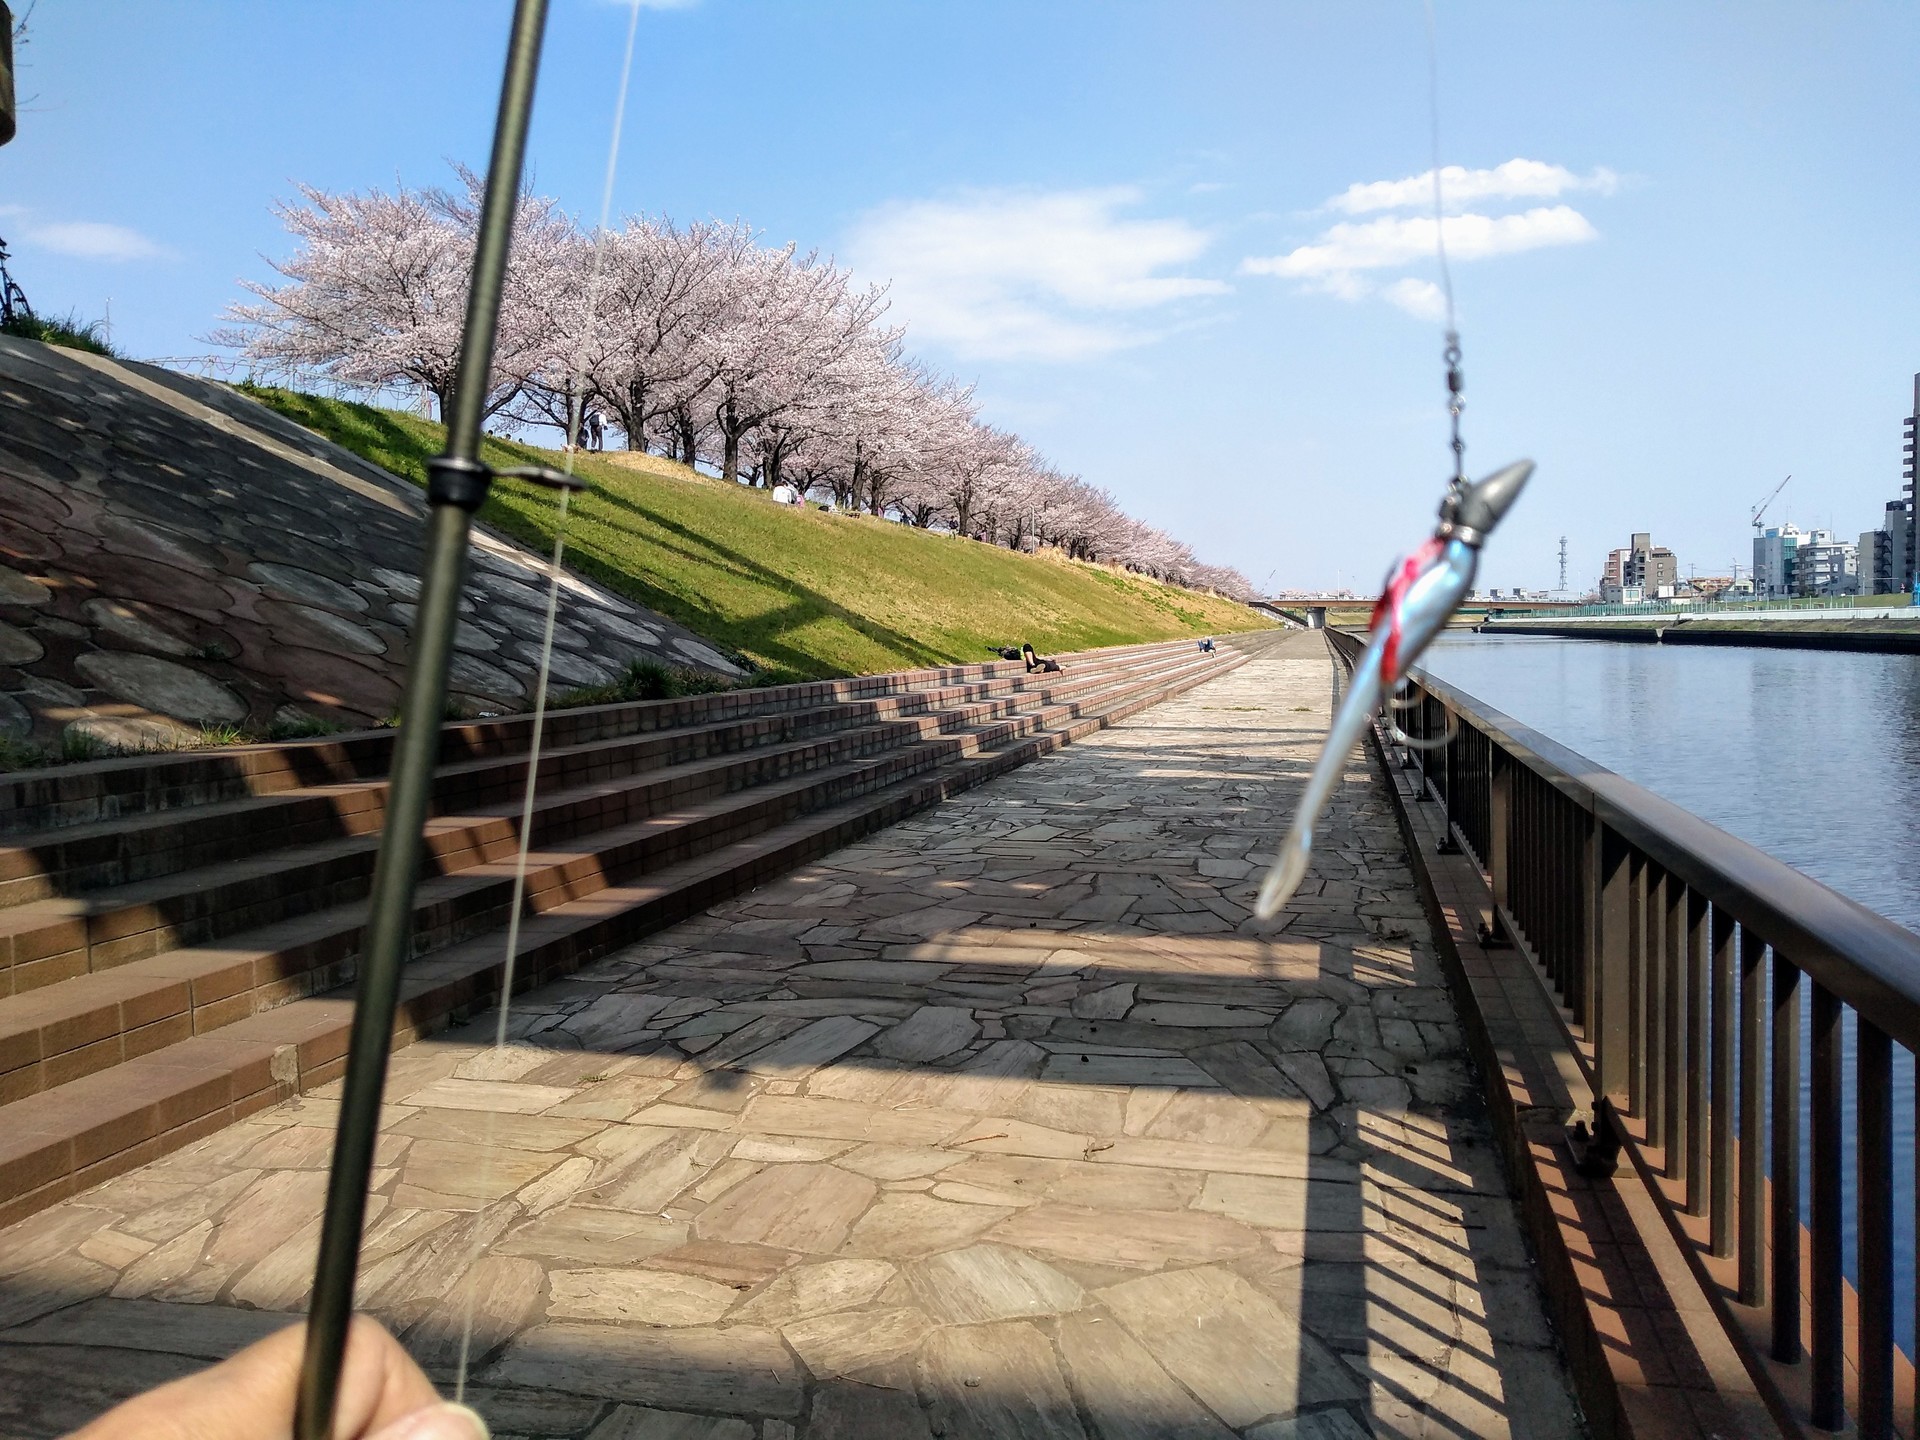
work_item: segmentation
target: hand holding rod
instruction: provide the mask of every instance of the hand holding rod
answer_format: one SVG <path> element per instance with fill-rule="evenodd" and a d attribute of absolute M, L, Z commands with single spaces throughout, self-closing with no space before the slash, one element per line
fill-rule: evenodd
<path fill-rule="evenodd" d="M 353 1300 L 367 1195 L 400 979 L 410 949 L 412 905 L 446 698 L 450 661 L 473 512 L 483 503 L 492 475 L 477 457 L 546 13 L 546 0 L 516 0 L 463 333 L 463 344 L 444 454 L 429 464 L 431 506 L 418 613 L 387 802 L 387 814 L 374 876 L 295 1416 L 295 1440 L 332 1440 L 336 1395 Z"/>

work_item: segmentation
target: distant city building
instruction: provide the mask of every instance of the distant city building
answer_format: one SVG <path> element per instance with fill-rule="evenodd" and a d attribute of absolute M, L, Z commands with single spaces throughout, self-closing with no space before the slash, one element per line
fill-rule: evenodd
<path fill-rule="evenodd" d="M 1795 594 L 1796 562 L 1798 548 L 1808 536 L 1789 522 L 1766 529 L 1753 540 L 1752 584 L 1755 597 L 1761 599 L 1787 598 Z"/>
<path fill-rule="evenodd" d="M 1838 540 L 1831 531 L 1816 529 L 1802 537 L 1796 549 L 1793 583 L 1793 594 L 1805 597 L 1837 597 L 1857 594 L 1857 547 L 1854 543 Z"/>
<path fill-rule="evenodd" d="M 1916 490 L 1916 441 L 1920 436 L 1920 373 L 1914 376 L 1914 410 L 1904 423 L 1904 462 L 1903 469 L 1906 516 L 1904 553 L 1901 573 L 1905 582 L 1899 589 L 1910 591 L 1920 582 L 1920 490 Z"/>
<path fill-rule="evenodd" d="M 1911 516 L 1905 500 L 1887 501 L 1882 527 L 1876 530 L 1861 533 L 1858 543 L 1857 569 L 1860 595 L 1886 595 L 1907 592 L 1911 583 L 1910 545 L 1911 541 Z"/>
<path fill-rule="evenodd" d="M 1635 532 L 1630 547 L 1610 551 L 1602 576 L 1600 590 L 1603 604 L 1634 604 L 1646 599 L 1669 599 L 1675 596 L 1679 578 L 1677 558 L 1666 546 L 1653 547 L 1649 532 Z M 1630 599 L 1628 591 L 1636 592 Z"/>
<path fill-rule="evenodd" d="M 1731 576 L 1696 576 L 1690 582 L 1690 587 L 1696 597 L 1703 600 L 1712 600 L 1720 598 L 1734 589 L 1736 582 Z"/>

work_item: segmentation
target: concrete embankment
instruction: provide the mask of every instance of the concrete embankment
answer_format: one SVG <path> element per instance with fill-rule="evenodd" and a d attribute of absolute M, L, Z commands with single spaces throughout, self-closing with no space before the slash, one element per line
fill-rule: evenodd
<path fill-rule="evenodd" d="M 1816 649 L 1841 651 L 1920 654 L 1920 611 L 1912 619 L 1847 619 L 1774 617 L 1743 619 L 1666 616 L 1648 619 L 1561 620 L 1557 621 L 1509 620 L 1486 621 L 1475 627 L 1477 633 L 1534 635 L 1622 642 Z"/>

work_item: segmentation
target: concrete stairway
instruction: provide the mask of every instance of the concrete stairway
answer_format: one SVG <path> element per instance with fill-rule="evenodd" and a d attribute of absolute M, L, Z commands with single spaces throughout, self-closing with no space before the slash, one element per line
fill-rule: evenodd
<path fill-rule="evenodd" d="M 0 786 L 0 1226 L 340 1073 L 394 735 L 390 730 L 320 740 L 94 763 L 15 777 Z M 1086 653 L 1048 676 L 1005 662 L 561 712 L 550 717 L 542 756 L 516 985 L 533 986 L 1243 662 L 1232 647 L 1208 658 L 1177 642 Z M 405 1043 L 492 1003 L 500 981 L 531 721 L 522 716 L 447 726 L 414 919 L 416 953 L 404 985 L 395 1043 Z"/>

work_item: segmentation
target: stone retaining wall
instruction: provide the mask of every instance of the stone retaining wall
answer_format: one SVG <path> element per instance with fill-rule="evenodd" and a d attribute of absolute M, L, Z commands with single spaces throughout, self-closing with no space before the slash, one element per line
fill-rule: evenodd
<path fill-rule="evenodd" d="M 113 745 L 179 745 L 206 723 L 258 728 L 302 713 L 352 725 L 383 719 L 397 706 L 407 660 L 426 502 L 422 491 L 214 382 L 0 336 L 0 731 L 53 743 L 71 726 Z M 534 683 L 546 596 L 545 560 L 491 533 L 477 532 L 451 684 L 456 705 L 474 713 L 525 709 Z M 571 574 L 561 592 L 552 675 L 558 687 L 605 683 L 641 656 L 739 675 L 730 660 L 691 632 Z"/>

